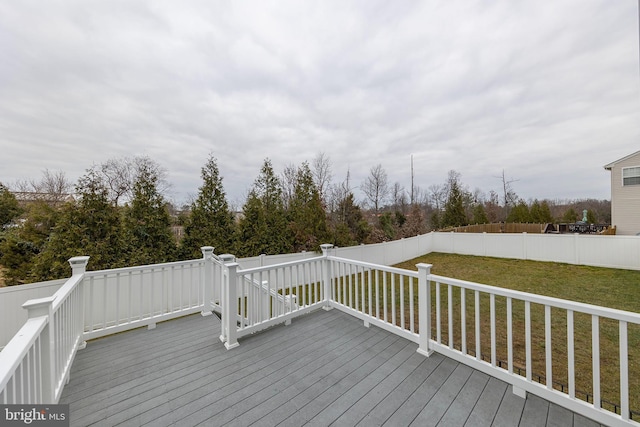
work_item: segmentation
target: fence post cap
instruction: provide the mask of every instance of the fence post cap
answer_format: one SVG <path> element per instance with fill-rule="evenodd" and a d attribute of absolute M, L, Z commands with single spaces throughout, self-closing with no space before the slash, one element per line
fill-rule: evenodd
<path fill-rule="evenodd" d="M 90 257 L 88 256 L 79 256 L 75 257 L 71 257 L 68 261 L 72 269 L 72 273 L 73 275 L 85 273 L 88 262 Z"/>
<path fill-rule="evenodd" d="M 221 259 L 224 263 L 233 262 L 235 261 L 235 256 L 232 254 L 221 254 L 220 256 L 219 254 L 220 261 Z"/>
<path fill-rule="evenodd" d="M 328 254 L 329 248 L 330 250 L 333 246 L 333 244 L 323 244 L 319 246 L 322 250 L 324 256 L 327 256 Z"/>
<path fill-rule="evenodd" d="M 423 263 L 419 263 L 415 266 L 419 269 L 425 269 L 430 270 L 432 268 L 433 264 Z"/>
<path fill-rule="evenodd" d="M 215 248 L 212 246 L 204 246 L 200 248 L 203 255 L 203 258 L 209 260 L 212 258 L 214 251 Z"/>
<path fill-rule="evenodd" d="M 55 296 L 46 297 L 35 299 L 31 299 L 25 302 L 22 307 L 28 311 L 28 317 L 33 318 L 49 314 L 49 310 L 54 300 L 55 300 Z"/>

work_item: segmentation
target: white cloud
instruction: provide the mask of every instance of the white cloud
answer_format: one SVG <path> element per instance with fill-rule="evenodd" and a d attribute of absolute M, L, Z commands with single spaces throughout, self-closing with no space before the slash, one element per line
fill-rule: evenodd
<path fill-rule="evenodd" d="M 517 179 L 515 190 L 524 197 L 552 198 L 609 197 L 609 178 L 602 165 L 637 150 L 640 127 L 638 117 L 638 5 L 635 1 L 571 0 L 542 5 L 535 1 L 361 2 L 313 1 L 222 2 L 216 1 L 96 1 L 25 1 L 0 3 L 0 43 L 4 66 L 0 66 L 0 182 L 37 177 L 43 169 L 63 170 L 74 180 L 93 164 L 124 155 L 147 154 L 167 167 L 178 201 L 196 192 L 200 182 L 200 169 L 210 151 L 218 158 L 229 198 L 240 201 L 268 156 L 277 168 L 311 159 L 322 150 L 332 159 L 335 180 L 343 180 L 348 168 L 354 185 L 363 181 L 371 166 L 381 163 L 393 181 L 409 186 L 411 153 L 416 159 L 416 183 L 424 188 L 444 181 L 450 168 L 460 171 L 465 184 L 488 191 L 500 185 L 495 177 L 503 171 Z"/>

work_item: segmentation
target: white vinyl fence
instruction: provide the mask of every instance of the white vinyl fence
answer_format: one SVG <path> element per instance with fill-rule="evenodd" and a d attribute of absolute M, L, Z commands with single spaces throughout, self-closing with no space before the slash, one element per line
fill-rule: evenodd
<path fill-rule="evenodd" d="M 0 288 L 0 350 L 4 347 L 15 334 L 25 323 L 28 317 L 28 312 L 21 307 L 27 300 L 49 297 L 55 293 L 68 279 L 60 279 L 50 281 L 25 285 L 6 287 Z"/>
<path fill-rule="evenodd" d="M 520 233 L 516 234 L 484 233 L 435 233 L 430 233 L 432 239 L 429 252 L 437 252 L 542 261 L 566 263 L 570 264 L 623 269 L 640 270 L 640 236 L 620 236 L 565 234 L 534 234 Z"/>

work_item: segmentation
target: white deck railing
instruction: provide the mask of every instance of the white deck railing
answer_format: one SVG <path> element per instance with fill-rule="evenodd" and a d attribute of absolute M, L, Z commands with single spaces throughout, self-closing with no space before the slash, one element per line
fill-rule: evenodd
<path fill-rule="evenodd" d="M 84 348 L 86 340 L 144 326 L 154 328 L 156 323 L 197 312 L 208 315 L 215 310 L 219 311 L 221 264 L 213 252 L 213 247 L 203 247 L 204 259 L 90 272 L 85 271 L 89 257 L 77 257 L 69 259 L 73 274 L 52 297 L 28 300 L 23 306 L 28 312 L 28 320 L 0 353 L 0 404 L 20 404 L 57 403 L 70 374 L 70 369 L 78 349 Z"/>
<path fill-rule="evenodd" d="M 84 347 L 83 334 L 83 289 L 80 285 L 83 281 L 88 257 L 76 257 L 69 260 L 73 275 L 53 296 L 29 301 L 22 306 L 30 312 L 28 320 L 18 333 L 0 353 L 0 403 L 7 404 L 31 403 L 33 404 L 57 402 L 68 379 L 72 363 L 77 350 Z"/>
<path fill-rule="evenodd" d="M 431 265 L 419 265 L 420 273 L 427 278 L 425 300 L 419 302 L 429 314 L 423 318 L 424 328 L 431 331 L 428 344 L 421 335 L 420 351 L 424 353 L 436 351 L 514 385 L 514 393 L 524 396 L 530 392 L 608 425 L 639 425 L 630 419 L 629 390 L 629 360 L 639 360 L 640 350 L 629 345 L 629 327 L 640 328 L 640 314 L 628 312 L 500 288 L 429 274 Z M 602 391 L 605 387 L 610 391 L 617 387 L 618 393 L 612 398 L 619 403 L 603 405 Z M 590 338 L 590 342 L 576 339 L 579 330 Z M 579 386 L 590 391 L 579 396 Z M 608 347 L 601 346 L 602 339 L 607 341 Z M 591 368 L 591 372 L 584 372 L 585 365 Z M 488 329 L 489 334 L 481 334 Z"/>
<path fill-rule="evenodd" d="M 220 339 L 228 349 L 238 346 L 237 339 L 279 323 L 289 323 L 292 318 L 316 309 L 326 303 L 325 290 L 323 286 L 326 265 L 324 257 L 317 257 L 275 265 L 241 270 L 234 257 L 222 255 L 221 258 L 226 261 L 221 278 L 222 284 L 222 325 Z"/>
<path fill-rule="evenodd" d="M 417 343 L 419 342 L 418 325 L 418 272 L 378 265 L 335 257 L 328 257 L 332 280 L 331 282 L 332 296 L 331 306 L 346 312 L 362 319 L 366 325 L 373 324 L 397 334 Z"/>
<path fill-rule="evenodd" d="M 341 310 L 362 319 L 366 326 L 376 325 L 417 343 L 419 352 L 427 356 L 436 351 L 513 385 L 514 392 L 523 396 L 530 392 L 607 425 L 640 425 L 630 417 L 630 382 L 637 374 L 629 371 L 630 361 L 637 364 L 640 353 L 635 340 L 640 330 L 640 314 L 632 313 L 520 292 L 430 274 L 431 265 L 419 264 L 417 272 L 330 256 L 329 245 L 323 245 L 323 256 L 242 270 L 232 255 L 215 256 L 211 247 L 203 248 L 203 259 L 95 272 L 84 272 L 87 257 L 72 258 L 73 275 L 53 297 L 29 301 L 24 305 L 29 311 L 29 320 L 0 354 L 0 403 L 56 403 L 69 376 L 70 368 L 77 350 L 83 348 L 85 340 L 145 325 L 153 327 L 156 322 L 199 311 L 204 315 L 221 311 L 221 339 L 229 350 L 237 346 L 239 338 L 320 308 Z M 611 396 L 612 382 L 617 403 L 615 409 L 602 405 L 604 392 Z M 580 389 L 587 388 L 592 399 L 582 399 Z M 591 372 L 578 371 L 578 366 L 584 369 L 586 357 Z M 615 375 L 603 367 L 615 365 Z"/>
<path fill-rule="evenodd" d="M 363 320 L 366 326 L 375 325 L 418 343 L 418 351 L 426 356 L 438 352 L 511 384 L 515 393 L 523 397 L 530 392 L 607 425 L 640 425 L 630 417 L 629 360 L 639 360 L 640 351 L 629 346 L 628 327 L 640 327 L 640 314 L 605 308 L 432 275 L 430 265 L 419 263 L 417 272 L 330 256 L 327 246 L 322 257 L 241 271 L 232 256 L 224 266 L 221 340 L 228 349 L 238 346 L 238 338 L 275 324 L 282 323 L 319 307 L 339 309 Z M 609 332 L 601 334 L 600 325 L 614 322 L 618 338 L 613 349 Z M 612 382 L 616 382 L 617 395 L 611 398 L 618 402 L 608 405 L 601 392 L 605 387 L 611 395 Z M 575 338 L 586 317 L 590 328 L 587 341 Z M 616 365 L 617 375 L 610 375 L 610 369 L 603 370 L 605 355 L 608 363 Z M 584 367 L 586 356 L 591 372 L 577 371 L 576 366 Z M 288 296 L 295 296 L 298 300 L 287 303 Z M 590 384 L 584 384 L 584 376 L 590 377 Z M 600 344 L 607 337 L 607 348 Z M 581 394 L 580 387 L 590 391 Z"/>

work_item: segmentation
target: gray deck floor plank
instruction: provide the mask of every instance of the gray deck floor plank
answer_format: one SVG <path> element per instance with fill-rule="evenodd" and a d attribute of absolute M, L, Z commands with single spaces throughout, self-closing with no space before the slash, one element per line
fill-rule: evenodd
<path fill-rule="evenodd" d="M 129 392 L 121 393 L 118 395 L 114 395 L 107 393 L 98 400 L 106 404 L 97 403 L 101 406 L 101 410 L 122 411 L 127 409 L 132 406 L 136 407 L 141 410 L 145 407 L 154 408 L 154 404 L 163 410 L 167 410 L 165 395 L 169 392 L 168 388 L 176 388 L 182 392 L 189 391 L 180 387 L 186 383 L 187 387 L 195 387 L 207 379 L 202 377 L 208 367 L 209 368 L 218 361 L 222 361 L 218 366 L 221 370 L 231 364 L 233 360 L 229 356 L 224 347 L 218 340 L 216 334 L 216 338 L 211 340 L 212 344 L 215 348 L 217 352 L 211 354 L 209 358 L 204 360 L 202 366 L 198 365 L 189 375 L 181 377 L 177 379 L 167 378 L 163 376 L 160 379 L 161 383 L 159 387 L 155 384 L 147 385 L 142 390 L 133 382 L 134 391 L 137 395 L 138 399 L 143 401 L 142 406 L 134 400 L 129 399 Z M 251 355 L 252 349 L 261 340 L 254 340 L 246 351 Z M 87 408 L 86 412 L 88 412 L 92 417 L 99 416 L 96 412 L 95 408 Z M 227 369 L 226 374 L 231 375 L 235 372 Z M 333 336 L 328 333 L 326 339 L 328 339 Z M 176 397 L 171 392 L 169 398 Z M 193 359 L 189 357 L 187 359 L 190 363 Z M 253 362 L 250 359 L 247 364 Z M 158 373 L 164 374 L 163 370 Z M 81 409 L 80 415 L 84 414 Z M 200 370 L 199 368 L 205 369 L 205 371 Z M 265 349 L 259 346 L 261 350 Z"/>
<path fill-rule="evenodd" d="M 592 420 L 587 418 L 580 414 L 576 413 L 574 413 L 574 427 L 601 427 L 601 425 L 595 421 Z"/>
<path fill-rule="evenodd" d="M 473 371 L 469 378 L 462 387 L 457 396 L 454 398 L 449 407 L 437 424 L 444 426 L 464 426 L 469 418 L 470 414 L 479 398 L 484 390 L 489 380 L 489 376 L 478 371 Z M 432 423 L 430 420 L 425 423 L 419 424 L 422 418 L 424 411 L 420 415 L 414 422 L 419 422 L 415 425 L 428 425 Z"/>
<path fill-rule="evenodd" d="M 547 420 L 549 408 L 549 402 L 546 401 L 534 395 L 528 394 L 525 403 L 520 424 L 528 427 L 545 426 Z"/>
<path fill-rule="evenodd" d="M 270 386 L 276 376 L 286 374 L 297 369 L 302 369 L 312 361 L 316 364 L 318 360 L 332 359 L 350 351 L 357 351 L 357 345 L 371 345 L 385 337 L 379 331 L 373 330 L 369 333 L 362 333 L 361 325 L 353 324 L 344 329 L 348 329 L 354 326 L 353 335 L 345 335 L 337 339 L 329 339 L 325 342 L 321 342 L 313 337 L 309 337 L 312 342 L 307 345 L 301 342 L 299 351 L 293 352 L 289 349 L 284 349 L 273 358 L 270 363 L 261 363 L 262 361 L 252 364 L 251 368 L 253 372 L 248 375 L 244 374 L 249 368 L 244 368 L 217 381 L 213 384 L 209 380 L 205 386 L 184 395 L 185 405 L 176 400 L 176 410 L 178 419 L 182 419 L 214 403 L 219 406 L 224 407 L 219 401 L 236 392 L 240 393 L 255 392 Z M 244 378 L 248 383 L 248 391 L 242 384 L 238 383 L 237 378 Z M 305 353 L 309 360 L 300 360 Z M 206 411 L 211 415 L 218 413 L 210 410 Z"/>
<path fill-rule="evenodd" d="M 474 372 L 472 368 L 462 364 L 458 364 L 456 368 L 428 402 L 412 422 L 411 425 L 416 426 L 437 425 L 462 391 Z M 456 420 L 450 420 L 456 422 L 456 424 L 465 424 Z M 479 397 L 480 390 L 476 393 Z M 466 414 L 464 418 L 466 421 Z"/>
<path fill-rule="evenodd" d="M 336 309 L 328 312 L 321 310 L 297 318 L 288 326 L 278 326 L 242 339 L 238 348 L 227 351 L 219 340 L 220 322 L 216 316 L 202 317 L 198 314 L 160 323 L 152 330 L 142 328 L 89 342 L 86 349 L 79 351 L 72 367 L 70 383 L 65 387 L 60 403 L 70 403 L 71 426 L 184 426 L 197 425 L 262 426 L 335 425 L 339 426 L 410 425 L 482 426 L 547 425 L 599 426 L 591 421 L 530 394 L 526 400 L 514 395 L 507 384 L 436 353 L 427 358 L 415 352 L 418 345 L 374 326 L 364 328 L 362 321 Z"/>
<path fill-rule="evenodd" d="M 299 372 L 283 377 L 284 386 L 277 394 L 265 390 L 260 393 L 267 399 L 261 399 L 257 405 L 246 408 L 246 412 L 243 413 L 241 425 L 248 425 L 255 421 L 264 422 L 265 418 L 275 410 L 282 408 L 283 411 L 294 410 L 304 405 L 317 396 L 318 392 L 311 389 L 315 387 L 329 387 L 337 381 L 331 377 L 339 372 L 346 373 L 354 369 L 365 360 L 369 358 L 370 350 L 376 351 L 374 347 L 365 348 L 357 355 L 352 353 L 326 363 L 313 363 L 309 372 Z M 382 348 L 391 344 L 396 341 L 380 341 L 376 344 Z M 241 409 L 241 405 L 236 409 Z"/>
<path fill-rule="evenodd" d="M 390 426 L 409 425 L 418 415 L 453 373 L 460 364 L 450 359 L 445 359 L 432 374 L 423 381 L 420 385 L 402 404 L 391 416 L 385 423 Z"/>
<path fill-rule="evenodd" d="M 283 425 L 294 425 L 298 422 L 309 422 L 309 425 L 327 425 L 334 421 L 373 387 L 374 383 L 380 380 L 393 369 L 393 366 L 403 362 L 415 352 L 415 346 L 402 339 L 400 341 L 396 341 L 390 346 L 378 355 L 369 359 L 367 362 L 343 377 L 340 373 L 332 374 L 333 378 L 338 380 L 329 387 L 315 391 L 316 397 L 303 407 L 296 411 L 289 410 L 290 414 Z M 284 411 L 278 411 L 279 415 Z"/>
<path fill-rule="evenodd" d="M 249 350 L 245 348 L 232 349 L 228 354 L 224 349 L 225 358 L 224 362 L 216 364 L 214 359 L 204 371 L 196 373 L 196 378 L 181 379 L 179 383 L 173 382 L 167 385 L 167 389 L 164 393 L 171 401 L 170 406 L 157 408 L 150 404 L 145 403 L 141 408 L 148 412 L 142 420 L 162 426 L 161 420 L 157 424 L 152 419 L 167 412 L 172 412 L 171 418 L 179 419 L 207 408 L 207 413 L 217 413 L 215 407 L 224 407 L 223 399 L 230 400 L 226 397 L 235 392 L 238 399 L 240 394 L 259 388 L 268 382 L 265 378 L 278 373 L 282 367 L 295 368 L 296 364 L 302 366 L 306 362 L 300 359 L 301 355 L 313 358 L 313 353 L 325 348 L 342 345 L 352 336 L 348 334 L 336 341 L 331 342 L 334 335 L 328 334 L 321 339 L 317 336 L 311 335 L 299 341 L 294 340 L 282 341 L 280 346 L 273 346 L 268 349 L 254 354 L 250 358 L 241 360 L 235 361 L 233 357 L 233 351 Z M 355 339 L 365 339 L 366 337 L 357 331 L 353 331 Z"/>
<path fill-rule="evenodd" d="M 251 407 L 256 400 L 265 404 L 269 415 L 280 415 L 282 411 L 274 411 L 283 405 L 279 402 L 274 402 L 269 398 L 277 396 L 287 397 L 286 406 L 283 410 L 299 409 L 310 403 L 317 395 L 317 393 L 299 393 L 317 384 L 324 384 L 328 388 L 334 386 L 339 379 L 339 375 L 345 375 L 361 366 L 373 357 L 375 357 L 388 348 L 397 340 L 384 334 L 376 334 L 372 339 L 354 348 L 355 351 L 350 351 L 341 355 L 337 358 L 326 360 L 319 359 L 321 366 L 313 371 L 306 371 L 302 369 L 295 370 L 294 375 L 287 375 L 274 382 L 270 381 L 264 383 L 265 387 L 261 391 L 261 398 L 257 399 L 255 394 L 251 396 Z M 232 421 L 245 413 L 248 409 L 244 398 L 240 396 L 232 400 L 240 403 L 229 409 L 210 421 L 222 424 Z M 277 424 L 268 415 L 258 419 L 270 425 Z M 311 362 L 315 365 L 314 359 L 301 361 L 300 367 L 308 366 Z M 194 415 L 198 418 L 202 415 L 198 413 Z M 190 419 L 186 419 L 189 424 Z"/>
<path fill-rule="evenodd" d="M 525 403 L 525 399 L 522 398 L 515 395 L 511 390 L 507 389 L 503 396 L 493 422 L 491 426 L 500 427 L 511 427 L 519 425 L 524 407 Z"/>
<path fill-rule="evenodd" d="M 506 391 L 507 392 L 511 393 L 511 388 L 505 383 L 494 378 L 490 378 L 467 420 L 465 425 L 471 427 L 480 427 L 491 426 Z"/>
<path fill-rule="evenodd" d="M 357 425 L 367 426 L 376 425 L 383 425 L 393 413 L 395 413 L 398 409 L 424 382 L 440 365 L 449 359 L 434 353 L 431 357 L 423 359 L 421 363 L 391 392 L 363 418 Z"/>
<path fill-rule="evenodd" d="M 351 426 L 355 425 L 363 419 L 368 414 L 403 381 L 424 361 L 424 356 L 416 352 L 417 345 L 411 343 L 408 348 L 411 353 L 410 357 L 400 364 L 395 366 L 392 372 L 388 374 L 385 378 L 382 378 L 375 384 L 355 403 L 335 420 L 335 425 L 347 425 Z"/>
<path fill-rule="evenodd" d="M 554 404 L 550 404 L 549 407 L 548 414 L 546 422 L 546 427 L 560 427 L 571 426 L 574 424 L 574 420 L 573 413 L 567 409 L 566 409 Z"/>

